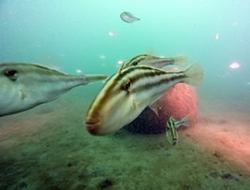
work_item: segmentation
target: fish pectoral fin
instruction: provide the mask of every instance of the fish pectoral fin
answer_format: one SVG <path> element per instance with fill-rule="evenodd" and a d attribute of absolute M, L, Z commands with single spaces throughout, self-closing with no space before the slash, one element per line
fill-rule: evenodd
<path fill-rule="evenodd" d="M 133 100 L 133 109 L 136 110 L 139 105 L 139 103 L 137 101 Z"/>
<path fill-rule="evenodd" d="M 155 113 L 158 118 L 159 116 L 158 108 L 157 104 L 153 104 L 148 107 Z"/>
<path fill-rule="evenodd" d="M 19 92 L 20 94 L 22 100 L 23 100 L 27 98 L 27 96 L 21 88 Z"/>

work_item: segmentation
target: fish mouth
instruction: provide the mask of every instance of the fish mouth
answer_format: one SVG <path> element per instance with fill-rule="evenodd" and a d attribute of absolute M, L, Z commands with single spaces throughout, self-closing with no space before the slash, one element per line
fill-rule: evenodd
<path fill-rule="evenodd" d="M 97 118 L 89 118 L 85 120 L 85 124 L 87 129 L 90 134 L 94 135 L 98 135 L 99 131 L 98 129 L 99 129 L 101 125 L 101 121 Z"/>

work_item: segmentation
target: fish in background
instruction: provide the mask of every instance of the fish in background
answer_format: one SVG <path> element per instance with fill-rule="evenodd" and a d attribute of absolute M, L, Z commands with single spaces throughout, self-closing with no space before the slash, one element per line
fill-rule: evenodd
<path fill-rule="evenodd" d="M 168 142 L 172 145 L 176 145 L 178 141 L 178 136 L 177 129 L 181 126 L 185 126 L 187 127 L 192 126 L 192 123 L 190 115 L 187 116 L 180 120 L 179 121 L 174 119 L 173 117 L 170 117 L 168 121 L 166 123 L 166 135 Z"/>
<path fill-rule="evenodd" d="M 124 64 L 120 67 L 119 71 L 108 80 L 91 105 L 87 112 L 85 119 L 85 124 L 88 131 L 93 135 L 107 135 L 115 132 L 131 122 L 148 106 L 154 103 L 170 88 L 176 84 L 181 83 L 189 84 L 195 86 L 199 86 L 203 78 L 203 70 L 199 63 L 194 63 L 184 71 L 170 72 L 150 66 L 140 65 L 123 69 Z"/>
<path fill-rule="evenodd" d="M 140 65 L 146 65 L 158 68 L 162 68 L 166 66 L 170 66 L 172 65 L 182 68 L 186 67 L 187 63 L 187 56 L 182 55 L 173 57 L 167 58 L 160 57 L 149 54 L 141 54 L 139 55 L 134 57 L 125 63 L 123 69 L 133 66 Z M 156 103 L 148 106 L 152 111 L 154 111 L 157 116 L 159 116 L 159 115 Z"/>
<path fill-rule="evenodd" d="M 135 57 L 134 57 L 125 63 L 124 68 L 124 69 L 129 67 L 131 66 L 142 65 L 146 65 L 158 68 L 162 68 L 166 66 L 174 65 L 178 67 L 183 68 L 186 66 L 187 62 L 187 56 L 182 55 L 174 57 L 167 58 L 159 57 L 148 54 L 142 54 Z"/>
<path fill-rule="evenodd" d="M 166 123 L 169 119 L 172 114 L 177 115 L 178 120 L 181 120 L 185 115 L 189 115 L 189 118 L 192 122 L 192 124 L 195 124 L 195 110 L 196 106 L 194 90 L 191 86 L 183 84 L 178 84 L 165 93 L 162 97 L 153 104 L 148 106 L 133 122 L 126 127 L 129 131 L 139 133 L 143 133 L 148 134 L 155 133 L 159 133 L 163 132 L 166 128 Z M 158 57 L 151 54 L 141 54 L 131 59 L 127 62 L 125 62 L 125 67 L 133 66 L 138 65 L 149 65 L 154 67 L 161 68 L 166 67 L 166 71 L 170 72 L 173 71 L 177 71 L 185 67 L 187 63 L 187 57 L 183 55 L 168 58 Z M 152 128 L 152 124 L 149 120 L 150 117 L 156 126 Z M 180 69 L 173 68 L 172 66 L 176 66 Z M 144 126 L 140 126 L 142 122 Z M 167 107 L 171 105 L 173 107 Z M 169 102 L 167 100 L 170 98 Z M 154 121 L 159 121 L 155 123 Z M 172 68 L 169 68 L 170 65 Z M 176 94 L 171 93 L 175 92 Z M 166 112 L 168 113 L 166 116 Z M 142 115 L 144 118 L 143 120 Z"/>
<path fill-rule="evenodd" d="M 54 100 L 71 89 L 78 86 L 82 85 L 86 85 L 93 82 L 103 80 L 108 77 L 104 75 L 85 75 L 79 76 L 68 75 L 64 73 L 39 65 L 35 64 L 21 63 L 13 63 L 0 63 L 0 116 L 10 115 L 30 109 L 44 103 Z"/>
<path fill-rule="evenodd" d="M 132 23 L 136 21 L 139 21 L 141 19 L 136 17 L 135 16 L 128 12 L 123 12 L 120 14 L 120 18 L 125 22 L 128 23 Z"/>

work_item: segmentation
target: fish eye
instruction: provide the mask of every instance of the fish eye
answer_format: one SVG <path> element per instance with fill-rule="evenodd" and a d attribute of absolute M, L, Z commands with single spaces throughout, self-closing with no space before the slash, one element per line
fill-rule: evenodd
<path fill-rule="evenodd" d="M 8 69 L 4 71 L 4 75 L 11 79 L 12 80 L 16 80 L 17 78 L 17 70 L 13 69 Z"/>
<path fill-rule="evenodd" d="M 128 92 L 129 92 L 131 85 L 131 83 L 129 79 L 128 79 L 124 81 L 123 84 L 123 89 Z"/>
<path fill-rule="evenodd" d="M 136 66 L 141 62 L 145 61 L 148 57 L 148 55 L 141 55 L 139 56 L 135 59 L 132 61 L 132 65 L 135 66 Z"/>
<path fill-rule="evenodd" d="M 138 65 L 138 61 L 136 61 L 131 64 L 134 66 Z"/>

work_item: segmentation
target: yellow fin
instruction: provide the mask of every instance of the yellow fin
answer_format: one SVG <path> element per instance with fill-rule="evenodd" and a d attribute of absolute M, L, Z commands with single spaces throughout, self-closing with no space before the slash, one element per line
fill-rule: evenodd
<path fill-rule="evenodd" d="M 152 47 L 148 47 L 146 52 L 148 53 L 146 54 L 153 56 L 154 54 L 154 49 Z"/>
<path fill-rule="evenodd" d="M 173 56 L 174 64 L 175 65 L 181 68 L 185 68 L 187 63 L 187 56 L 183 55 L 178 56 L 174 57 Z"/>
<path fill-rule="evenodd" d="M 183 125 L 184 126 L 189 127 L 193 125 L 192 119 L 191 115 L 188 115 L 182 119 Z"/>
<path fill-rule="evenodd" d="M 139 103 L 134 100 L 133 99 L 133 104 L 134 110 L 136 110 L 139 104 Z"/>
<path fill-rule="evenodd" d="M 194 86 L 200 86 L 201 83 L 203 79 L 203 70 L 199 62 L 196 62 L 194 63 L 184 71 L 185 75 L 185 80 L 183 81 L 187 84 Z"/>

